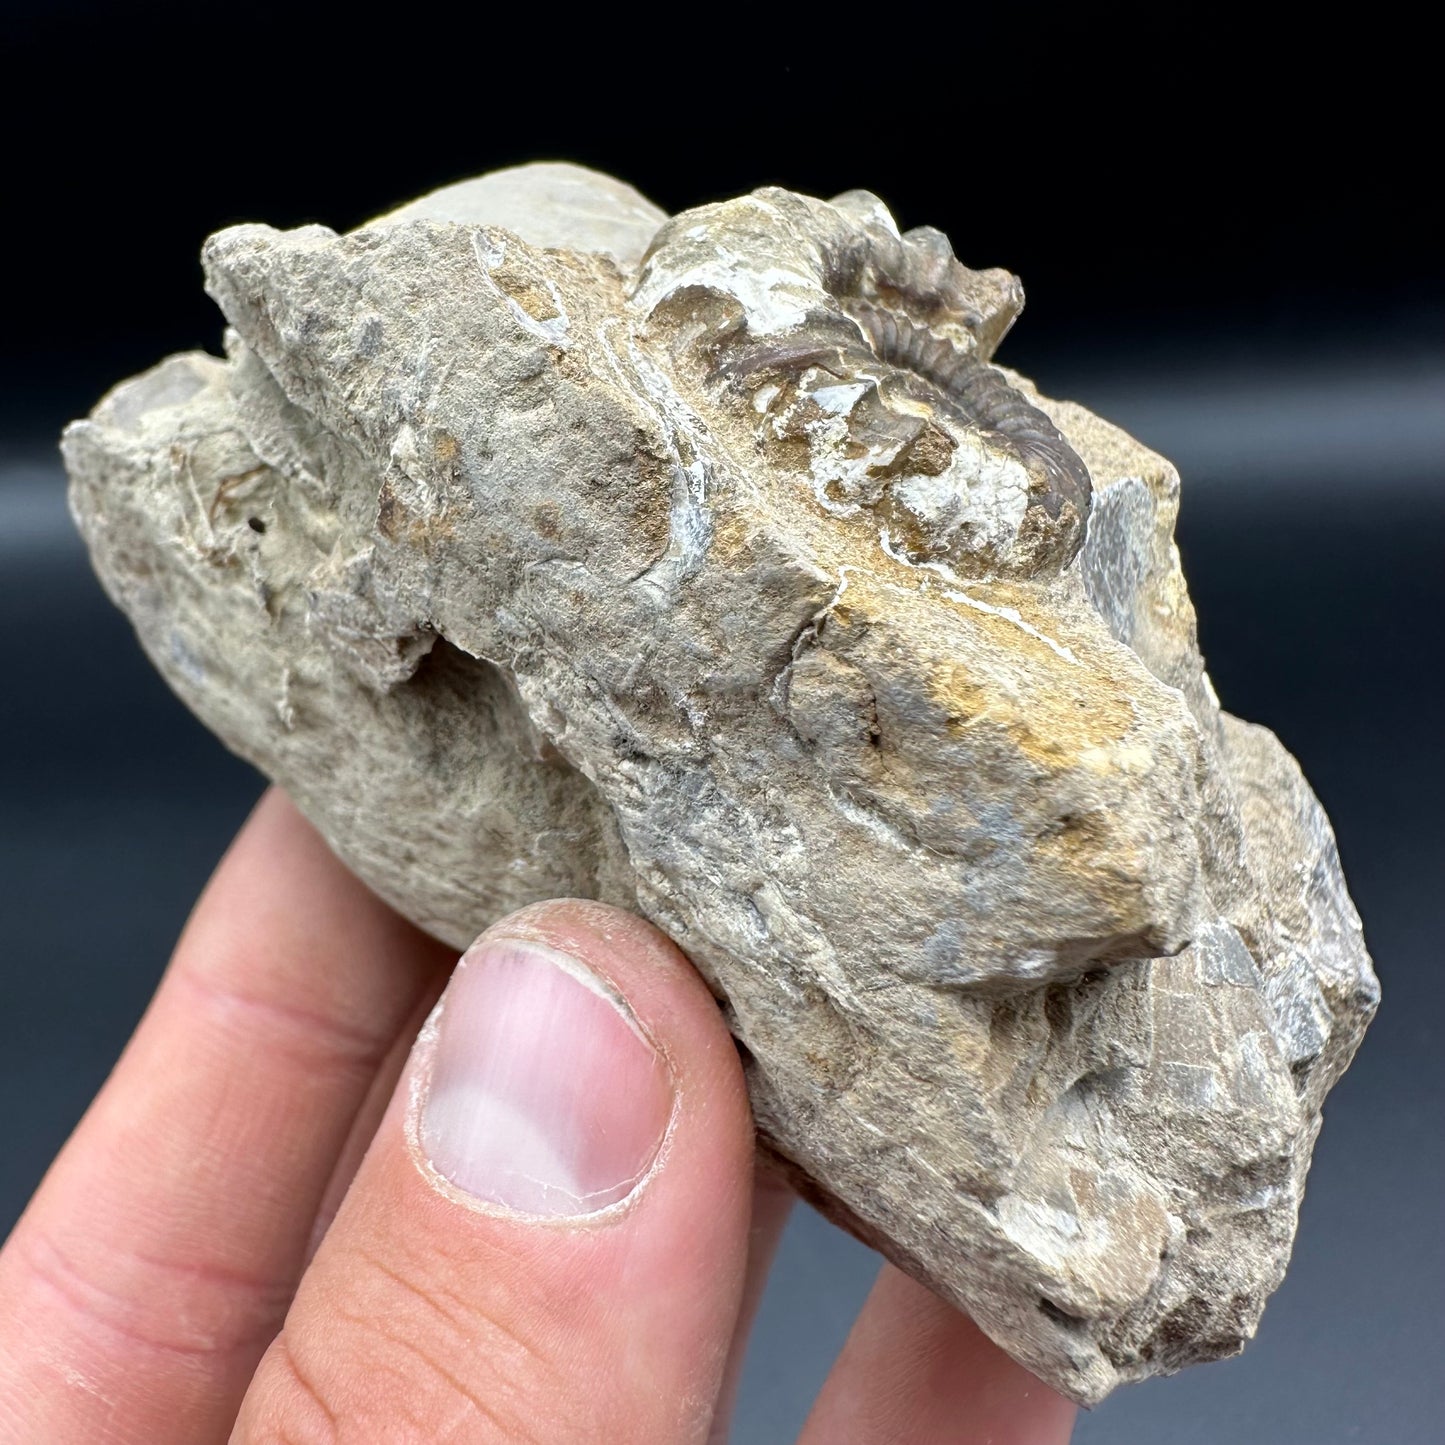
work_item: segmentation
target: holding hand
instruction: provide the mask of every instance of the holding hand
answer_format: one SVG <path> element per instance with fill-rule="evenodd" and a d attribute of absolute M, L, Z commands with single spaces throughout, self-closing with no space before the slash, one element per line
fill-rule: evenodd
<path fill-rule="evenodd" d="M 725 1439 L 729 1392 L 790 1198 L 755 1173 L 752 1129 L 738 1056 L 710 992 L 671 943 L 637 917 L 588 902 L 538 904 L 495 925 L 452 972 L 453 955 L 406 924 L 349 875 L 285 797 L 273 791 L 258 806 L 202 897 L 155 999 L 113 1073 L 0 1254 L 0 1445 L 203 1445 L 214 1442 L 671 1445 Z M 1059 1444 L 1068 1440 L 1075 1411 L 924 1289 L 886 1265 L 803 1432 L 807 1445 Z"/>

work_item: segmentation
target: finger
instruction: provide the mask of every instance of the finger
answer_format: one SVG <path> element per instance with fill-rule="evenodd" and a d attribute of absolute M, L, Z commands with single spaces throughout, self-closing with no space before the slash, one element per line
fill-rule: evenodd
<path fill-rule="evenodd" d="M 739 1313 L 730 1346 L 717 1408 L 708 1439 L 710 1445 L 724 1445 L 730 1437 L 731 1423 L 752 1327 L 766 1287 L 768 1277 L 796 1197 L 779 1176 L 764 1169 L 759 1169 L 755 1186 L 749 1234 L 747 1262 Z"/>
<path fill-rule="evenodd" d="M 742 1294 L 752 1194 L 753 1137 L 739 1061 L 715 1002 L 677 950 L 640 920 L 600 905 L 568 902 L 535 906 L 502 923 L 469 950 L 420 1039 L 397 1094 L 242 1408 L 236 1442 L 327 1441 L 626 1442 L 673 1445 L 706 1439 Z"/>
<path fill-rule="evenodd" d="M 822 1390 L 800 1438 L 800 1445 L 1019 1445 L 1066 1445 L 1072 1431 L 1076 1408 L 1011 1359 L 966 1317 L 890 1265 L 884 1267 Z"/>
<path fill-rule="evenodd" d="M 154 1000 L 111 1077 L 43 1183 L 0 1258 L 0 1439 L 144 1441 L 151 1445 L 224 1439 L 256 1362 L 280 1325 L 300 1272 L 313 1219 L 351 1122 L 381 1059 L 444 951 L 422 938 L 350 877 L 285 797 L 272 791 L 258 805 L 197 906 Z"/>
<path fill-rule="evenodd" d="M 386 1112 L 420 1029 L 434 1008 L 447 981 L 453 958 L 448 950 L 447 964 L 429 981 L 373 1078 L 362 1103 L 354 1116 L 345 1142 L 338 1155 L 313 1222 L 304 1262 L 309 1263 L 330 1227 Z"/>

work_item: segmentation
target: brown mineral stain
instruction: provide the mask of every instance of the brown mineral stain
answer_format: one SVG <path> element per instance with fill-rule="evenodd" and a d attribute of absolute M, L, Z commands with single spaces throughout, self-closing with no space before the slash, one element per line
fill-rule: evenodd
<path fill-rule="evenodd" d="M 947 734 L 957 738 L 979 724 L 1004 731 L 1013 748 L 1051 774 L 1078 766 L 1104 768 L 1135 762 L 1126 741 L 1137 720 L 1134 705 L 1119 683 L 1112 680 L 1088 638 L 1056 637 L 1060 619 L 1041 605 L 1035 588 L 1003 582 L 950 584 L 920 577 L 918 568 L 883 557 L 870 548 L 845 551 L 819 548 L 823 570 L 848 571 L 848 584 L 829 613 L 828 626 L 880 627 L 914 655 L 911 668 L 900 655 L 895 663 L 918 671 L 932 701 L 944 711 Z M 969 633 L 985 645 L 968 648 L 975 661 L 949 640 Z M 947 596 L 956 589 L 981 607 Z M 1076 662 L 1056 649 L 1076 649 Z"/>
<path fill-rule="evenodd" d="M 932 695 L 947 711 L 947 728 L 951 735 L 959 735 L 970 725 L 986 715 L 997 717 L 996 700 L 988 689 L 971 680 L 964 666 L 954 662 L 945 662 L 936 671 L 932 680 Z"/>
<path fill-rule="evenodd" d="M 456 536 L 457 512 L 449 508 L 431 516 L 412 518 L 407 525 L 407 537 L 409 542 L 421 548 L 429 548 L 439 542 L 452 539 Z"/>
<path fill-rule="evenodd" d="M 396 495 L 389 480 L 382 482 L 378 493 L 376 526 L 380 535 L 391 541 L 405 540 L 408 544 L 427 549 L 439 541 L 451 539 L 456 535 L 457 513 L 454 508 L 444 508 L 432 515 L 418 515 L 410 512 Z"/>
<path fill-rule="evenodd" d="M 491 271 L 491 277 L 501 290 L 529 316 L 538 322 L 558 319 L 560 314 L 556 300 L 550 290 L 529 267 L 514 261 L 510 253 L 503 262 Z"/>
<path fill-rule="evenodd" d="M 382 482 L 378 496 L 377 526 L 382 535 L 391 540 L 395 540 L 398 532 L 401 514 L 401 508 L 389 481 Z"/>
<path fill-rule="evenodd" d="M 914 437 L 903 445 L 886 465 L 875 465 L 869 474 L 878 478 L 894 478 L 909 475 L 941 476 L 952 463 L 958 445 L 950 435 L 930 419 L 925 422 Z M 849 447 L 850 455 L 865 455 L 872 449 L 865 444 L 855 443 Z"/>
<path fill-rule="evenodd" d="M 813 449 L 811 437 L 804 431 L 778 433 L 769 427 L 763 434 L 761 448 L 767 457 L 769 465 L 784 473 L 792 473 L 795 479 L 794 485 L 800 488 L 809 488 L 813 465 Z"/>
<path fill-rule="evenodd" d="M 636 465 L 636 484 L 627 495 L 618 496 L 617 513 L 625 517 L 636 539 L 637 550 L 641 557 L 656 559 L 666 554 L 671 542 L 671 498 L 673 478 L 670 460 L 652 450 L 646 437 L 639 438 Z"/>
<path fill-rule="evenodd" d="M 739 507 L 715 506 L 712 511 L 713 531 L 709 551 L 712 564 L 733 573 L 744 571 L 755 559 L 757 522 Z"/>
<path fill-rule="evenodd" d="M 540 504 L 534 509 L 533 516 L 534 525 L 539 536 L 548 541 L 557 541 L 562 533 L 562 518 L 560 510 L 555 503 L 548 501 Z"/>
<path fill-rule="evenodd" d="M 1106 822 L 1094 813 L 1084 811 L 1066 814 L 1058 819 L 1056 829 L 1039 840 L 1041 847 L 1078 861 L 1098 859 L 1108 840 L 1108 828 Z"/>
<path fill-rule="evenodd" d="M 1084 1212 L 1091 1212 L 1096 1208 L 1097 1198 L 1097 1177 L 1091 1169 L 1071 1168 L 1068 1172 L 1071 1189 L 1075 1199 L 1083 1208 Z"/>
<path fill-rule="evenodd" d="M 1089 749 L 1107 749 L 1121 742 L 1133 723 L 1133 712 L 1126 698 L 1092 674 L 1058 659 L 1056 667 L 1046 663 L 1027 680 L 1022 696 L 973 673 L 961 662 L 950 660 L 936 665 L 930 680 L 933 699 L 948 711 L 948 732 L 957 736 L 982 720 L 1002 728 L 1022 754 L 1050 771 L 1076 765 Z M 986 624 L 993 620 L 981 613 L 978 620 Z"/>

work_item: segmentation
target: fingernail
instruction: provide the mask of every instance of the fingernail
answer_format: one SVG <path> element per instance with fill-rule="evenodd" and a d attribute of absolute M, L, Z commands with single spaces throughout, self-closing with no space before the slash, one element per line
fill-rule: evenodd
<path fill-rule="evenodd" d="M 658 1152 L 673 1109 L 674 1089 L 670 1068 L 609 985 L 575 959 L 532 942 L 501 938 L 478 943 L 464 956 L 440 1004 L 431 1073 L 420 1121 L 421 1142 L 433 1168 L 451 1183 L 477 1199 L 523 1213 L 557 1218 L 586 1216 L 626 1198 L 645 1178 Z"/>

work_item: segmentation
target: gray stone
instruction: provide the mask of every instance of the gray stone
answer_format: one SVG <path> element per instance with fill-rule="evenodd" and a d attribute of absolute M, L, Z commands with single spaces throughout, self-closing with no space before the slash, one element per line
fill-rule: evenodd
<path fill-rule="evenodd" d="M 353 233 L 235 226 L 206 244 L 206 284 L 228 318 L 227 359 L 183 354 L 118 387 L 64 437 L 74 511 L 103 581 L 172 687 L 229 745 L 285 786 L 350 867 L 404 914 L 459 948 L 502 913 L 542 897 L 589 895 L 641 912 L 678 941 L 711 984 L 742 1048 L 762 1144 L 820 1207 L 969 1313 L 1015 1357 L 1073 1399 L 1241 1348 L 1285 1268 L 1322 1098 L 1348 1063 L 1379 996 L 1327 822 L 1297 768 L 1270 733 L 1222 715 L 1206 677 L 1172 534 L 1180 485 L 1171 465 L 1081 407 L 1047 399 L 990 359 L 1023 299 L 1014 277 L 964 269 L 937 231 L 899 233 L 877 199 L 856 191 L 829 203 L 774 189 L 665 220 L 628 187 L 570 166 L 504 171 L 424 199 Z"/>

